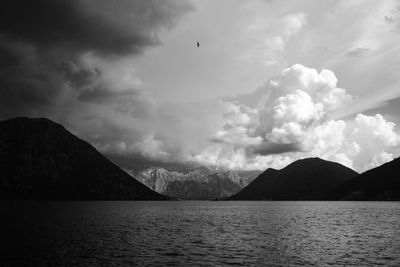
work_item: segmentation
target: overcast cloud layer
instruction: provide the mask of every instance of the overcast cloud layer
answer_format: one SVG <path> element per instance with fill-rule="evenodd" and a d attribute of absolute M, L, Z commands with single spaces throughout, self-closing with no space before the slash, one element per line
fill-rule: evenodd
<path fill-rule="evenodd" d="M 0 119 L 18 116 L 48 117 L 57 121 L 104 152 L 169 161 L 192 162 L 232 169 L 253 169 L 280 168 L 297 159 L 315 156 L 338 162 L 362 172 L 399 156 L 400 132 L 394 122 L 399 122 L 397 108 L 388 100 L 399 97 L 399 67 L 400 3 L 393 1 L 310 1 L 277 3 L 264 1 L 147 1 L 117 0 L 113 1 L 53 0 L 27 1 L 3 1 L 0 13 Z M 195 47 L 196 40 L 201 42 L 200 48 Z"/>

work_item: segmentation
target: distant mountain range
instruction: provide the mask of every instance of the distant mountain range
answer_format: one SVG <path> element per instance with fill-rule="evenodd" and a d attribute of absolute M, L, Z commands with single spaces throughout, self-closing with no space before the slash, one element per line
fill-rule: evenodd
<path fill-rule="evenodd" d="M 108 157 L 119 165 L 128 173 L 133 177 L 153 190 L 162 194 L 170 196 L 179 199 L 211 200 L 225 198 L 238 192 L 247 185 L 260 174 L 260 171 L 226 171 L 193 164 L 168 163 L 152 161 L 145 161 L 138 159 L 131 159 L 113 156 Z"/>
<path fill-rule="evenodd" d="M 71 200 L 166 200 L 170 198 L 155 192 L 134 179 L 106 158 L 88 143 L 78 138 L 69 132 L 61 125 L 44 118 L 35 119 L 25 118 L 15 118 L 0 122 L 0 199 Z"/>
<path fill-rule="evenodd" d="M 165 200 L 173 198 L 186 199 L 267 200 L 400 200 L 400 158 L 360 174 L 342 165 L 317 158 L 309 158 L 296 161 L 280 170 L 268 169 L 262 173 L 255 171 L 227 171 L 210 168 L 194 164 L 169 163 L 109 156 L 115 164 L 98 152 L 94 147 L 70 133 L 61 125 L 46 119 L 16 118 L 0 122 L 0 199 L 71 200 Z"/>
<path fill-rule="evenodd" d="M 236 194 L 228 198 L 230 200 L 319 200 L 326 199 L 332 190 L 344 182 L 358 174 L 356 172 L 340 164 L 323 160 L 318 158 L 309 158 L 296 161 L 280 170 L 268 169 L 242 190 Z"/>

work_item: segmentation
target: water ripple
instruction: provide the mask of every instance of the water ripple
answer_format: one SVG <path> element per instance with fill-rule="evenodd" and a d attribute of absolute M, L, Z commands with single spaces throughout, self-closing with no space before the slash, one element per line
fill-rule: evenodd
<path fill-rule="evenodd" d="M 4 203 L 0 205 L 2 214 L 6 214 L 7 234 L 10 240 L 6 249 L 0 252 L 2 265 L 100 266 L 244 266 L 379 266 L 400 266 L 400 203 L 394 202 L 207 202 L 183 201 L 181 202 L 62 202 Z"/>

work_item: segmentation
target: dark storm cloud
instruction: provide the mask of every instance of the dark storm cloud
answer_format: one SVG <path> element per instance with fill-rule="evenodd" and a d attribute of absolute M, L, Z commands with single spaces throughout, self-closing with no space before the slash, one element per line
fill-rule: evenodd
<path fill-rule="evenodd" d="M 59 68 L 63 75 L 66 83 L 70 86 L 75 89 L 76 95 L 76 100 L 82 102 L 99 104 L 116 107 L 116 110 L 122 113 L 129 114 L 134 117 L 139 118 L 146 118 L 152 115 L 155 108 L 155 103 L 151 96 L 144 90 L 130 83 L 117 86 L 113 80 L 109 77 L 105 77 L 104 73 L 97 68 L 92 68 L 77 64 L 71 61 L 64 61 L 60 64 Z"/>
<path fill-rule="evenodd" d="M 260 145 L 252 149 L 250 149 L 252 154 L 261 155 L 265 155 L 280 154 L 288 152 L 297 152 L 301 151 L 301 147 L 300 144 L 294 143 L 287 144 L 283 144 L 265 143 L 267 144 Z"/>
<path fill-rule="evenodd" d="M 183 14 L 192 9 L 192 5 L 186 1 L 128 0 L 6 0 L 1 2 L 0 15 L 0 119 L 18 115 L 51 116 L 55 110 L 59 110 L 59 101 L 67 96 L 78 97 L 77 101 L 98 102 L 112 98 L 115 93 L 121 99 L 121 93 L 117 90 L 113 90 L 113 83 L 105 82 L 102 76 L 102 70 L 95 67 L 82 64 L 82 57 L 89 54 L 99 58 L 117 60 L 121 57 L 136 55 L 140 53 L 147 47 L 155 46 L 160 43 L 159 32 L 163 29 L 170 29 Z M 135 94 L 141 96 L 134 92 L 129 97 L 129 102 L 134 103 Z M 125 101 L 122 106 L 126 105 Z"/>
<path fill-rule="evenodd" d="M 101 76 L 101 71 L 97 68 L 90 68 L 86 67 L 86 68 L 78 65 L 71 61 L 62 61 L 59 66 L 59 70 L 63 73 L 66 80 L 71 86 L 78 89 L 92 83 Z"/>
<path fill-rule="evenodd" d="M 128 96 L 132 93 L 128 92 L 118 92 L 116 93 L 111 91 L 107 88 L 102 86 L 96 86 L 98 87 L 94 87 L 83 90 L 78 96 L 78 100 L 85 102 L 100 103 L 107 102 L 110 98 L 114 98 L 119 96 L 124 97 L 124 96 Z"/>
<path fill-rule="evenodd" d="M 13 116 L 34 115 L 42 114 L 42 116 L 48 115 L 60 92 L 63 81 L 62 77 L 44 57 L 40 58 L 33 47 L 27 44 L 7 42 L 4 38 L 0 38 L 0 118 L 4 118 Z"/>
<path fill-rule="evenodd" d="M 148 118 L 153 115 L 155 111 L 156 105 L 153 99 L 149 96 L 145 90 L 138 89 L 132 88 L 128 88 L 124 90 L 118 91 L 112 91 L 107 85 L 107 81 L 96 86 L 87 88 L 87 89 L 81 91 L 78 96 L 78 100 L 82 102 L 103 104 L 111 106 L 112 105 L 116 106 L 116 110 L 122 113 L 130 115 L 136 118 Z"/>
<path fill-rule="evenodd" d="M 90 1 L 76 0 L 40 0 L 36 1 L 24 0 L 7 0 L 2 2 L 0 14 L 0 32 L 13 40 L 31 43 L 39 48 L 46 49 L 60 48 L 78 52 L 84 52 L 89 51 L 102 54 L 114 54 L 119 55 L 129 53 L 137 53 L 147 46 L 153 46 L 159 43 L 158 30 L 162 27 L 171 27 L 179 16 L 193 8 L 186 2 L 147 0 L 95 0 Z"/>

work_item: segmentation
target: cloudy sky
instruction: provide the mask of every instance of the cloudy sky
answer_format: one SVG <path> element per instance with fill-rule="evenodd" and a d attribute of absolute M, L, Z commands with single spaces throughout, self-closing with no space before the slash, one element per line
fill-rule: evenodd
<path fill-rule="evenodd" d="M 339 1 L 320 0 L 282 1 L 201 0 L 195 1 L 139 0 L 4 0 L 0 12 L 0 118 L 5 119 L 17 116 L 48 117 L 63 124 L 74 133 L 93 144 L 104 153 L 169 161 L 192 162 L 232 169 L 253 169 L 280 168 L 297 159 L 314 156 L 341 163 L 358 171 L 363 171 L 400 156 L 400 107 L 400 1 L 347 0 Z"/>

